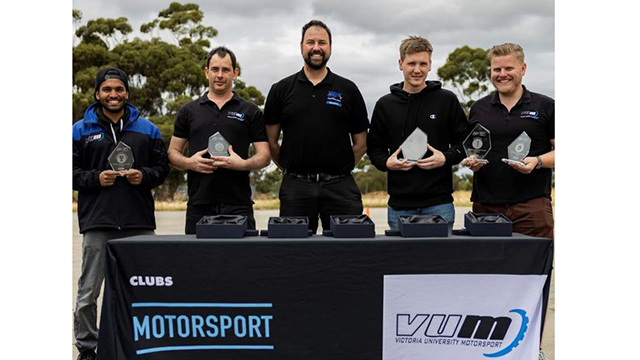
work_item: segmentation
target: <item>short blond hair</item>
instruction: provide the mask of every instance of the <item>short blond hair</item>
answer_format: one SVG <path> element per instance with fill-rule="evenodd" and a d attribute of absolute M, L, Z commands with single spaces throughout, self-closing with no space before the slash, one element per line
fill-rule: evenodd
<path fill-rule="evenodd" d="M 525 61 L 525 57 L 523 49 L 520 45 L 513 43 L 503 43 L 505 44 L 496 45 L 491 48 L 488 52 L 488 57 L 491 61 L 493 57 L 510 55 L 514 55 L 518 61 L 523 65 Z"/>
<path fill-rule="evenodd" d="M 422 37 L 418 36 L 410 36 L 401 42 L 399 50 L 400 50 L 400 59 L 403 60 L 405 59 L 406 55 L 422 52 L 428 52 L 431 57 L 433 51 L 433 47 L 431 43 L 426 39 Z"/>

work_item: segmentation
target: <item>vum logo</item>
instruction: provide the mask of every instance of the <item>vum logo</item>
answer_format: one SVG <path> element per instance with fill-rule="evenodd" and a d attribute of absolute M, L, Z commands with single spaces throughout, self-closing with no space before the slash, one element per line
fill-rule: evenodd
<path fill-rule="evenodd" d="M 87 144 L 94 141 L 99 141 L 103 139 L 104 137 L 104 133 L 98 133 L 100 134 L 91 135 L 86 137 L 85 140 L 85 144 Z"/>
<path fill-rule="evenodd" d="M 475 340 L 485 340 L 503 342 L 513 321 L 509 316 L 498 317 L 473 315 L 447 314 L 417 314 L 412 317 L 410 314 L 396 314 L 396 336 L 413 337 L 442 338 L 461 339 L 453 341 L 457 344 L 459 340 L 464 346 L 473 346 Z M 513 340 L 499 351 L 494 353 L 485 353 L 484 356 L 492 358 L 504 356 L 516 348 L 523 339 L 528 328 L 529 319 L 525 311 L 520 309 L 514 309 L 509 312 L 514 313 L 522 320 L 518 332 Z"/>
<path fill-rule="evenodd" d="M 245 119 L 245 114 L 243 113 L 228 111 L 227 117 L 233 119 L 239 120 L 240 121 L 244 121 Z"/>

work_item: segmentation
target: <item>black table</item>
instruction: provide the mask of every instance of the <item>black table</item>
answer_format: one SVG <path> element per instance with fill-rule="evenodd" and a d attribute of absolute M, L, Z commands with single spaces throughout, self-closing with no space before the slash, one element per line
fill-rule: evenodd
<path fill-rule="evenodd" d="M 373 239 L 336 239 L 316 235 L 305 239 L 271 239 L 264 237 L 249 237 L 241 239 L 200 239 L 185 235 L 140 236 L 110 241 L 108 245 L 107 272 L 97 358 L 102 360 L 143 359 L 327 359 L 382 359 L 383 276 L 395 274 L 485 274 L 548 275 L 543 294 L 543 320 L 546 311 L 553 257 L 553 241 L 515 234 L 511 237 L 485 237 L 451 236 L 447 238 L 407 238 L 378 236 Z"/>

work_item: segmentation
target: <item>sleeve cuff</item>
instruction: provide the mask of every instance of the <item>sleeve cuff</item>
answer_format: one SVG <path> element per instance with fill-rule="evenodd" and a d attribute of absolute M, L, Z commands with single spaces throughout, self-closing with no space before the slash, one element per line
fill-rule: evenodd
<path fill-rule="evenodd" d="M 89 186 L 90 188 L 99 187 L 100 187 L 100 181 L 99 177 L 100 175 L 100 171 L 98 170 L 94 170 L 92 174 Z"/>
<path fill-rule="evenodd" d="M 448 152 L 443 152 L 444 155 L 446 160 L 445 161 L 445 165 L 455 165 L 456 163 L 456 158 L 455 154 L 450 151 L 446 151 Z"/>

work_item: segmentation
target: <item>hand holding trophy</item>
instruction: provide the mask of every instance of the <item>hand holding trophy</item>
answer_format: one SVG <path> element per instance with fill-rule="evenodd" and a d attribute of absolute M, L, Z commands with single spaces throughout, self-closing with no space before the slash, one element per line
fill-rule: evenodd
<path fill-rule="evenodd" d="M 489 163 L 486 157 L 492 147 L 491 142 L 490 131 L 480 124 L 476 124 L 476 125 L 463 142 L 463 148 L 467 157 L 463 160 L 462 164 L 468 167 L 474 172 L 479 170 L 483 166 Z"/>
<path fill-rule="evenodd" d="M 229 156 L 228 147 L 229 149 L 230 144 L 224 137 L 223 135 L 217 132 L 211 136 L 208 141 L 208 153 L 212 156 Z"/>
<path fill-rule="evenodd" d="M 477 124 L 469 134 L 463 143 L 463 147 L 468 158 L 475 159 L 479 163 L 488 163 L 488 160 L 485 159 L 488 153 L 491 149 L 491 142 L 490 131 L 480 124 Z"/>
<path fill-rule="evenodd" d="M 428 136 L 424 131 L 417 127 L 405 140 L 401 145 L 403 157 L 408 162 L 416 162 L 421 159 L 427 153 L 428 147 Z"/>
<path fill-rule="evenodd" d="M 508 158 L 503 158 L 502 161 L 508 164 L 513 163 L 518 164 L 522 166 L 527 166 L 522 160 L 528 155 L 531 145 L 531 139 L 527 133 L 524 130 L 508 147 Z"/>
<path fill-rule="evenodd" d="M 109 164 L 114 171 L 121 172 L 126 171 L 132 168 L 134 161 L 133 153 L 131 147 L 124 143 L 125 142 L 119 141 L 115 148 L 108 157 Z"/>

